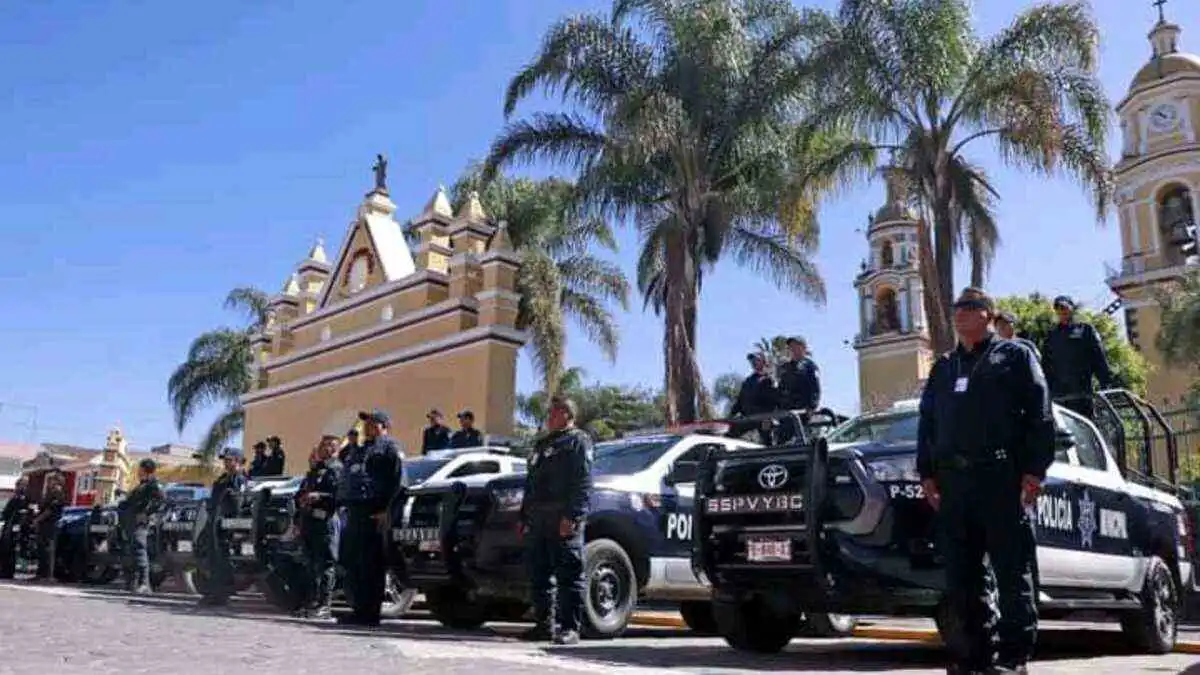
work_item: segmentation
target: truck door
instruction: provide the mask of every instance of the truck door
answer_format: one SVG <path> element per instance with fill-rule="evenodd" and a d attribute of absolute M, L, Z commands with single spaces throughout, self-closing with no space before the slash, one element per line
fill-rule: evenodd
<path fill-rule="evenodd" d="M 700 461 L 710 448 L 725 446 L 710 443 L 697 445 L 683 452 L 673 461 L 664 478 L 663 501 L 663 517 L 662 530 L 666 545 L 666 552 L 669 556 L 690 559 L 691 554 L 695 488 L 695 478 Z"/>

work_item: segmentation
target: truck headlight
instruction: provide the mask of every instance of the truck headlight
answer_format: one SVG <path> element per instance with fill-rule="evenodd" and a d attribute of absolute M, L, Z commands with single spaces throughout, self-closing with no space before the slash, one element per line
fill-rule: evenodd
<path fill-rule="evenodd" d="M 514 488 L 512 489 L 498 490 L 493 492 L 493 498 L 497 511 L 506 512 L 516 511 L 520 510 L 523 498 L 523 488 Z"/>
<path fill-rule="evenodd" d="M 916 455 L 905 455 L 891 456 L 868 460 L 866 464 L 875 480 L 882 482 L 919 482 L 920 478 L 916 466 Z"/>

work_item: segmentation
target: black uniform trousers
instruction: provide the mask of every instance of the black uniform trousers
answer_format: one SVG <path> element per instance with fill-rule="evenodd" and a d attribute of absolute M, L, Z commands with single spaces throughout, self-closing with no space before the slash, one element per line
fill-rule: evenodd
<path fill-rule="evenodd" d="M 222 534 L 218 525 L 219 516 L 208 523 L 200 535 L 207 540 L 207 555 L 205 559 L 208 579 L 200 590 L 207 602 L 218 604 L 224 604 L 235 591 L 234 571 L 230 559 L 230 539 Z"/>
<path fill-rule="evenodd" d="M 54 570 L 56 563 L 57 515 L 52 514 L 40 523 L 37 530 L 38 560 L 36 578 L 49 579 L 54 578 Z"/>
<path fill-rule="evenodd" d="M 381 607 L 385 596 L 386 566 L 384 547 L 379 524 L 372 516 L 375 511 L 369 504 L 352 502 L 346 505 L 346 521 L 340 544 L 339 559 L 344 570 L 346 591 L 354 617 L 369 622 L 376 622 L 380 619 Z"/>
<path fill-rule="evenodd" d="M 559 518 L 548 519 L 534 518 L 525 536 L 524 542 L 531 583 L 532 604 L 536 623 L 547 628 L 556 628 L 563 632 L 580 630 L 586 587 L 583 565 L 583 526 L 578 527 L 573 535 L 563 538 L 559 533 Z"/>
<path fill-rule="evenodd" d="M 938 518 L 941 529 L 947 581 L 947 596 L 963 625 L 967 642 L 966 653 L 954 654 L 959 663 L 971 669 L 983 669 L 993 664 L 995 636 L 998 631 L 999 663 L 1025 663 L 1032 655 L 1037 633 L 1036 590 L 1036 546 L 1032 523 L 1021 503 L 1019 477 L 1007 461 L 939 471 L 937 482 L 942 497 Z M 1000 616 L 998 626 L 994 625 L 984 555 L 989 558 L 995 578 Z"/>
<path fill-rule="evenodd" d="M 15 574 L 17 549 L 17 539 L 7 526 L 3 531 L 0 531 L 0 579 L 12 579 Z"/>
<path fill-rule="evenodd" d="M 126 541 L 126 545 L 124 549 L 124 567 L 127 585 L 135 588 L 144 584 L 149 584 L 150 574 L 150 564 L 148 546 L 149 529 L 147 525 L 133 522 L 124 524 L 122 528 Z"/>
<path fill-rule="evenodd" d="M 309 608 L 327 607 L 331 604 L 336 583 L 337 547 L 337 514 L 332 514 L 323 519 L 307 516 L 302 521 L 301 541 L 309 582 L 305 590 L 305 603 Z"/>

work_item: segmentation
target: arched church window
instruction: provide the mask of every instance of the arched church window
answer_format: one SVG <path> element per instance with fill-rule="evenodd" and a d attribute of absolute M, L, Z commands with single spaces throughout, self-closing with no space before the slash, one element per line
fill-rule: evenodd
<path fill-rule="evenodd" d="M 893 243 L 889 240 L 884 240 L 881 245 L 881 267 L 886 268 L 894 266 L 895 257 Z"/>
<path fill-rule="evenodd" d="M 1189 189 L 1181 185 L 1175 185 L 1164 190 L 1157 201 L 1159 226 L 1167 249 L 1166 256 L 1171 263 L 1182 263 L 1190 255 L 1196 255 L 1196 225 L 1192 195 Z"/>
<path fill-rule="evenodd" d="M 876 292 L 875 303 L 875 320 L 871 333 L 875 335 L 900 331 L 899 310 L 896 291 L 890 287 L 882 287 Z"/>

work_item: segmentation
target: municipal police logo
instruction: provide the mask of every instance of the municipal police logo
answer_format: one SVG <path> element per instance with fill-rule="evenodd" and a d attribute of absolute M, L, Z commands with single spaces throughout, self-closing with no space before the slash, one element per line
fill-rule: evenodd
<path fill-rule="evenodd" d="M 998 365 L 1003 363 L 1007 358 L 1005 354 L 997 351 L 993 351 L 989 356 L 988 360 L 990 364 L 994 365 Z"/>
<path fill-rule="evenodd" d="M 1094 535 L 1097 529 L 1096 512 L 1095 502 L 1091 500 L 1089 492 L 1085 490 L 1082 497 L 1078 502 L 1079 512 L 1078 522 L 1077 526 L 1079 530 L 1081 539 L 1081 545 L 1086 548 L 1092 548 L 1094 540 Z"/>

